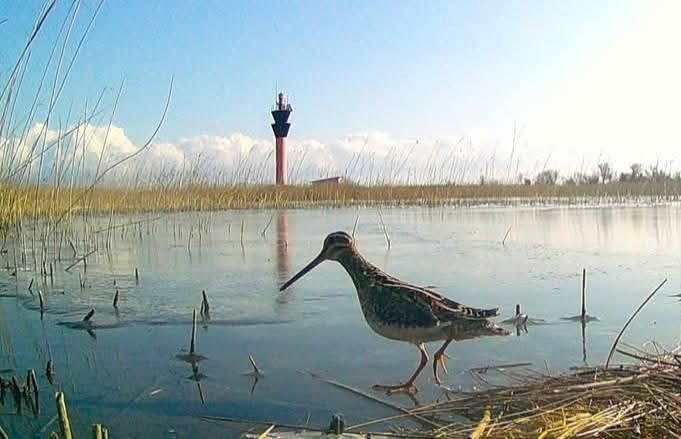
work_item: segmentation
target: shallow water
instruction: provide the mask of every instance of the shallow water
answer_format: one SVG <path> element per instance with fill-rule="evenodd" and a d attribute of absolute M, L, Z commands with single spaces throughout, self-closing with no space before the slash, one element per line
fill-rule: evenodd
<path fill-rule="evenodd" d="M 470 368 L 507 363 L 531 362 L 535 368 L 558 372 L 576 366 L 602 364 L 618 331 L 645 296 L 666 277 L 667 284 L 629 327 L 622 341 L 639 347 L 651 339 L 669 346 L 679 342 L 681 304 L 675 294 L 681 293 L 681 207 L 674 205 L 644 207 L 534 208 L 395 208 L 381 210 L 391 245 L 389 250 L 376 209 L 329 209 L 273 211 L 241 211 L 112 217 L 111 226 L 143 221 L 107 232 L 92 233 L 109 227 L 110 217 L 89 219 L 87 236 L 81 223 L 73 226 L 79 256 L 97 245 L 98 251 L 66 273 L 65 268 L 76 260 L 68 245 L 62 244 L 60 261 L 56 263 L 52 282 L 20 264 L 16 277 L 4 270 L 0 277 L 0 365 L 1 376 L 24 375 L 27 368 L 42 369 L 48 357 L 54 360 L 58 382 L 53 387 L 39 374 L 43 412 L 39 419 L 14 415 L 11 404 L 0 409 L 0 424 L 11 434 L 38 435 L 54 414 L 51 397 L 56 389 L 64 389 L 75 429 L 83 434 L 94 421 L 106 424 L 116 437 L 136 436 L 181 437 L 193 432 L 233 435 L 249 426 L 212 424 L 199 419 L 206 415 L 257 419 L 325 427 L 333 413 L 342 412 L 350 424 L 395 413 L 391 410 L 299 372 L 305 369 L 409 408 L 415 401 L 404 395 L 387 396 L 371 389 L 371 384 L 403 382 L 413 371 L 419 358 L 417 349 L 406 343 L 388 340 L 373 332 L 364 321 L 351 280 L 336 262 L 326 262 L 281 294 L 277 287 L 318 254 L 325 234 L 338 230 L 351 231 L 358 215 L 356 242 L 363 255 L 386 272 L 418 285 L 429 286 L 448 297 L 472 306 L 502 308 L 499 321 L 512 316 L 517 302 L 530 317 L 547 321 L 504 337 L 488 337 L 451 343 L 445 387 L 467 391 L 483 385 L 468 372 Z M 193 308 L 198 310 L 204 288 L 209 296 L 211 321 L 199 324 L 197 349 L 206 359 L 198 363 L 198 371 L 176 357 L 188 349 Z M 560 319 L 580 313 L 581 268 L 587 269 L 587 310 L 600 320 L 588 323 L 583 340 L 580 323 Z M 430 366 L 419 376 L 417 400 L 424 404 L 443 397 L 443 390 L 434 385 Z M 58 323 L 79 321 L 93 307 L 96 311 L 93 331 L 75 329 Z M 37 297 L 27 290 L 32 277 L 45 296 L 46 310 L 41 322 Z M 242 373 L 248 370 L 250 353 L 266 374 L 256 382 Z M 11 241 L 1 259 L 2 267 L 13 266 L 15 251 Z M 116 287 L 120 292 L 117 314 L 111 304 Z M 499 382 L 504 376 L 490 371 L 483 378 Z M 431 354 L 442 343 L 428 344 Z M 79 287 L 79 272 L 86 286 Z"/>

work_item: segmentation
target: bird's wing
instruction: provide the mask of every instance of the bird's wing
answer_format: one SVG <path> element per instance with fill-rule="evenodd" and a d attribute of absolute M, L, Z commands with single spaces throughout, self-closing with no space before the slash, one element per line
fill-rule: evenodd
<path fill-rule="evenodd" d="M 498 308 L 486 309 L 474 308 L 449 299 L 431 290 L 411 285 L 400 284 L 403 289 L 410 291 L 416 301 L 422 302 L 430 308 L 437 319 L 445 321 L 453 318 L 474 319 L 484 319 L 498 315 Z"/>

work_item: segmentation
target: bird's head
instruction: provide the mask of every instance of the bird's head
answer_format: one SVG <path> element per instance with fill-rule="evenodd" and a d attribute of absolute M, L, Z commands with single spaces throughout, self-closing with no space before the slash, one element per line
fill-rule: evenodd
<path fill-rule="evenodd" d="M 322 249 L 318 256 L 309 263 L 302 269 L 284 284 L 280 287 L 280 291 L 284 290 L 306 274 L 323 261 L 328 260 L 337 260 L 344 254 L 349 251 L 354 251 L 354 242 L 352 237 L 345 232 L 339 231 L 330 234 L 325 238 Z"/>

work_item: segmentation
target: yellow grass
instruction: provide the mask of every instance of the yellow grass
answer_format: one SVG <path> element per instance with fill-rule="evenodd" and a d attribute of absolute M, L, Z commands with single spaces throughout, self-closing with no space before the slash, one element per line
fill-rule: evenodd
<path fill-rule="evenodd" d="M 44 185 L 38 187 L 25 185 L 0 185 L 0 224 L 14 223 L 18 218 L 34 216 L 56 218 L 69 211 L 94 213 L 157 212 L 228 209 L 259 208 L 335 207 L 357 205 L 439 205 L 463 203 L 494 202 L 509 204 L 528 202 L 582 203 L 589 200 L 617 202 L 636 201 L 649 202 L 678 200 L 681 195 L 681 182 L 669 180 L 661 182 L 640 182 L 585 185 L 447 185 L 413 186 L 307 185 L 279 187 L 268 185 L 172 185 L 133 189 L 97 187 L 88 191 L 86 187 L 67 188 Z"/>

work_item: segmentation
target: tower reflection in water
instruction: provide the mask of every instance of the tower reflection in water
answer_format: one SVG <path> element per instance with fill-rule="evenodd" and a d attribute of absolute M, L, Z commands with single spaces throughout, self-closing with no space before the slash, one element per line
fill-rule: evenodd
<path fill-rule="evenodd" d="M 288 244 L 288 214 L 286 210 L 279 210 L 275 213 L 276 225 L 276 240 L 275 247 L 276 267 L 277 285 L 280 285 L 288 279 L 290 275 L 290 262 Z M 285 304 L 292 300 L 294 296 L 293 291 L 285 291 L 278 294 L 275 302 L 280 305 Z"/>

